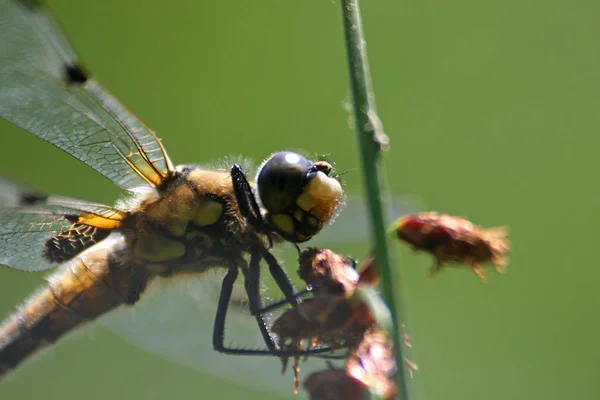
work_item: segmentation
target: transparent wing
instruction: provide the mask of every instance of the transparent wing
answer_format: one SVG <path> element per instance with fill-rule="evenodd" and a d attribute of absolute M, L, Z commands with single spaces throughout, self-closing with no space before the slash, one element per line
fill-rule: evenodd
<path fill-rule="evenodd" d="M 44 195 L 29 187 L 0 176 L 0 207 L 6 208 L 7 207 L 16 207 L 22 205 L 30 205 L 36 202 L 45 200 L 47 196 Z"/>
<path fill-rule="evenodd" d="M 35 1 L 0 0 L 0 100 L 0 114 L 3 118 L 45 140 L 85 163 L 118 185 L 126 189 L 145 184 L 155 187 L 172 173 L 172 166 L 159 138 L 95 81 L 87 77 L 80 64 L 74 51 L 55 23 Z"/>
<path fill-rule="evenodd" d="M 212 332 L 218 297 L 224 272 L 218 271 L 209 271 L 202 277 L 177 281 L 165 278 L 155 283 L 134 307 L 121 309 L 102 318 L 100 323 L 128 341 L 165 358 L 219 377 L 229 377 L 233 380 L 264 390 L 270 390 L 292 397 L 293 379 L 291 368 L 281 377 L 281 363 L 278 358 L 268 357 L 223 355 L 212 349 Z M 348 246 L 362 254 L 348 254 L 360 258 L 364 257 L 368 248 L 367 213 L 363 198 L 351 197 L 335 222 L 306 245 L 330 247 L 334 250 Z M 255 320 L 250 316 L 244 303 L 245 296 L 240 275 L 234 296 L 239 299 L 238 306 L 229 309 L 225 335 L 226 345 L 252 349 L 265 348 Z M 283 249 L 276 250 L 275 255 L 299 289 L 303 284 L 297 277 L 297 252 L 291 245 Z M 301 379 L 308 377 L 312 372 L 326 368 L 325 360 L 314 358 L 301 362 Z M 275 285 L 268 281 L 268 274 L 265 269 L 261 277 L 265 282 L 262 293 L 263 297 L 275 301 L 281 300 L 282 295 L 270 290 Z M 409 201 L 395 201 L 393 207 L 396 218 L 410 211 Z M 358 250 L 357 244 L 364 245 L 365 252 Z M 272 315 L 270 319 L 274 321 L 277 315 Z"/>
<path fill-rule="evenodd" d="M 211 271 L 205 276 L 190 280 L 173 282 L 167 279 L 154 283 L 136 306 L 129 308 L 122 308 L 101 318 L 100 323 L 127 341 L 150 351 L 160 356 L 219 378 L 224 378 L 262 390 L 276 392 L 292 399 L 294 383 L 291 367 L 282 377 L 282 364 L 278 358 L 266 356 L 237 356 L 219 354 L 213 349 L 212 342 L 213 325 L 216 309 L 216 304 L 224 272 L 218 271 Z M 250 349 L 265 348 L 254 318 L 250 316 L 246 308 L 237 303 L 237 307 L 229 310 L 224 341 L 227 345 Z M 302 377 L 308 376 L 309 372 L 326 368 L 324 360 L 315 359 L 301 365 Z M 240 300 L 245 298 L 241 285 L 236 285 L 236 291 Z"/>
<path fill-rule="evenodd" d="M 119 226 L 126 213 L 108 206 L 60 197 L 48 197 L 5 178 L 0 177 L 0 264 L 21 270 L 32 271 L 42 270 L 55 267 L 59 263 L 73 257 L 85 249 L 105 238 L 111 230 Z"/>
<path fill-rule="evenodd" d="M 364 197 L 357 195 L 349 195 L 345 205 L 336 219 L 313 239 L 309 242 L 310 246 L 329 247 L 335 250 L 335 246 L 343 245 L 368 244 L 369 231 L 368 206 Z M 413 213 L 422 209 L 422 205 L 420 201 L 417 197 L 410 197 L 395 197 L 386 207 L 389 211 L 387 217 L 386 225 L 390 224 L 400 217 L 404 215 Z"/>

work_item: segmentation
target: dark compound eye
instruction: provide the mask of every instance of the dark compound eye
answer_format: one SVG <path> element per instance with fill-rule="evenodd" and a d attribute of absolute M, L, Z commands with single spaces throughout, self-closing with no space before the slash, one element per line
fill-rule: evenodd
<path fill-rule="evenodd" d="M 296 243 L 307 241 L 321 230 L 324 224 L 330 220 L 343 196 L 343 190 L 340 184 L 336 179 L 329 176 L 333 166 L 324 161 L 311 162 L 299 154 L 291 152 L 279 152 L 268 159 L 259 172 L 257 179 L 258 194 L 265 209 L 265 218 L 274 231 L 286 240 Z"/>
<path fill-rule="evenodd" d="M 257 183 L 259 196 L 265 208 L 271 213 L 282 213 L 294 206 L 298 197 L 302 192 L 303 188 L 306 183 L 307 175 L 315 165 L 299 154 L 292 152 L 279 152 L 272 156 L 263 166 L 258 174 Z"/>

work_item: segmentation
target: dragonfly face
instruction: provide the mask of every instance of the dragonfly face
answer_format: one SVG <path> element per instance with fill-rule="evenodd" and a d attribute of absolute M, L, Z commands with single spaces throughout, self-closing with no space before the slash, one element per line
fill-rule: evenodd
<path fill-rule="evenodd" d="M 74 328 L 122 305 L 133 305 L 142 297 L 148 285 L 163 278 L 186 274 L 201 274 L 218 268 L 226 272 L 218 302 L 213 334 L 213 345 L 219 352 L 248 354 L 253 352 L 224 346 L 225 317 L 239 271 L 243 273 L 250 311 L 268 348 L 255 354 L 276 354 L 279 346 L 266 318 L 260 311 L 263 307 L 259 279 L 260 262 L 265 261 L 276 284 L 290 302 L 297 302 L 295 290 L 270 250 L 271 244 L 284 241 L 303 242 L 316 235 L 333 216 L 343 197 L 342 185 L 331 175 L 332 166 L 324 161 L 312 162 L 293 152 L 274 153 L 261 167 L 255 184 L 249 181 L 239 165 L 219 170 L 208 170 L 197 167 L 173 167 L 161 142 L 154 133 L 84 72 L 74 52 L 51 18 L 35 2 L 0 0 L 0 116 L 72 155 L 123 188 L 135 192 L 129 207 L 112 207 L 64 198 L 40 195 L 7 181 L 0 181 L 2 193 L 0 212 L 0 263 L 16 269 L 34 271 L 62 265 L 49 280 L 49 285 L 32 298 L 0 328 L 0 373 L 11 369 L 40 347 L 54 342 Z"/>
<path fill-rule="evenodd" d="M 308 240 L 322 229 L 324 221 L 328 221 L 333 216 L 335 203 L 329 199 L 341 200 L 342 188 L 338 181 L 329 177 L 333 167 L 326 162 L 322 161 L 314 163 L 295 153 L 289 152 L 281 152 L 274 155 L 261 167 L 257 177 L 258 192 L 263 205 L 267 211 L 266 220 L 281 237 L 292 242 L 303 242 Z"/>

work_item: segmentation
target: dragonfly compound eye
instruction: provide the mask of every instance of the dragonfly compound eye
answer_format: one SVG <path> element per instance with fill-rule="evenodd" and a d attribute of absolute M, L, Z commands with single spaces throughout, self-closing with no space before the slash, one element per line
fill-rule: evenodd
<path fill-rule="evenodd" d="M 288 241 L 297 242 L 304 242 L 320 231 L 324 223 L 328 222 L 333 215 L 336 207 L 341 201 L 343 194 L 342 186 L 336 179 L 329 176 L 333 166 L 323 161 L 312 162 L 297 153 L 289 152 L 279 152 L 268 159 L 259 172 L 257 179 L 258 193 L 263 205 L 267 212 L 266 218 L 271 224 L 276 232 Z"/>
<path fill-rule="evenodd" d="M 307 159 L 300 155 L 292 152 L 280 152 L 273 155 L 262 167 L 258 175 L 257 182 L 260 199 L 267 210 L 273 214 L 285 212 L 295 204 L 296 199 L 302 192 L 306 177 L 312 165 Z"/>

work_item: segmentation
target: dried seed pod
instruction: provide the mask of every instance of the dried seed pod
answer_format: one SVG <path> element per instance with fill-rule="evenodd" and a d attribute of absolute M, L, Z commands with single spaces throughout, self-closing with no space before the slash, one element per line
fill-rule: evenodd
<path fill-rule="evenodd" d="M 299 350 L 325 346 L 337 349 L 346 349 L 348 357 L 345 370 L 330 368 L 311 375 L 303 384 L 312 399 L 340 399 L 349 400 L 363 398 L 367 391 L 374 391 L 386 398 L 392 398 L 395 393 L 395 386 L 391 378 L 395 370 L 395 363 L 391 349 L 391 342 L 387 340 L 384 332 L 376 327 L 376 321 L 367 305 L 353 297 L 359 285 L 375 286 L 378 280 L 373 253 L 369 255 L 358 270 L 343 257 L 327 249 L 310 248 L 301 253 L 299 275 L 309 285 L 313 286 L 313 297 L 304 301 L 296 307 L 285 311 L 274 323 L 272 331 L 277 334 L 284 349 Z M 294 366 L 295 393 L 298 389 L 299 360 L 296 356 Z M 281 358 L 285 369 L 289 358 Z"/>
<path fill-rule="evenodd" d="M 383 399 L 393 399 L 396 394 L 396 387 L 392 377 L 396 370 L 396 365 L 392 350 L 392 346 L 385 333 L 374 326 L 364 336 L 360 344 L 352 353 L 347 362 L 344 370 L 331 367 L 313 374 L 305 380 L 304 385 L 312 400 L 322 399 L 333 400 L 356 400 L 366 398 L 369 392 L 375 393 Z"/>
<path fill-rule="evenodd" d="M 322 371 L 317 372 L 312 374 L 303 382 L 303 386 L 309 394 L 311 400 L 364 400 L 367 389 L 363 383 L 353 378 L 343 369 L 330 368 Z"/>
<path fill-rule="evenodd" d="M 373 327 L 370 331 L 366 333 L 362 342 L 346 363 L 346 370 L 349 376 L 362 383 L 370 391 L 376 393 L 381 397 L 385 399 L 393 399 L 396 393 L 396 387 L 392 377 L 396 370 L 396 365 L 392 349 L 392 345 L 385 332 L 375 327 Z"/>
<path fill-rule="evenodd" d="M 354 291 L 359 280 L 359 275 L 353 265 L 349 265 L 344 257 L 328 249 L 316 248 L 308 248 L 300 254 L 298 276 L 312 287 L 314 292 L 322 292 L 351 295 Z"/>
<path fill-rule="evenodd" d="M 310 348 L 321 346 L 329 346 L 337 349 L 355 347 L 362 338 L 366 330 L 374 323 L 374 319 L 366 306 L 362 304 L 354 304 L 342 295 L 324 295 L 305 300 L 295 308 L 286 310 L 273 324 L 272 331 L 277 334 L 285 348 L 301 349 L 304 343 L 308 343 Z"/>
<path fill-rule="evenodd" d="M 359 274 L 352 265 L 348 264 L 344 258 L 328 249 L 309 248 L 301 254 L 299 274 L 305 282 L 313 287 L 313 298 L 305 300 L 296 307 L 285 311 L 273 324 L 272 331 L 277 334 L 286 348 L 298 348 L 308 341 L 312 347 L 324 345 L 336 348 L 354 348 L 362 338 L 365 332 L 374 322 L 373 318 L 366 305 L 348 300 L 354 293 L 359 282 Z"/>
<path fill-rule="evenodd" d="M 510 244 L 506 237 L 507 232 L 505 227 L 501 227 L 486 229 L 475 225 L 465 218 L 431 212 L 402 217 L 395 224 L 396 233 L 399 239 L 409 244 L 416 250 L 431 253 L 435 259 L 435 264 L 429 269 L 432 276 L 438 272 L 445 263 L 457 263 L 466 265 L 474 271 L 483 282 L 487 280 L 480 264 L 491 263 L 498 272 L 503 272 L 508 262 L 506 255 L 510 248 Z"/>

